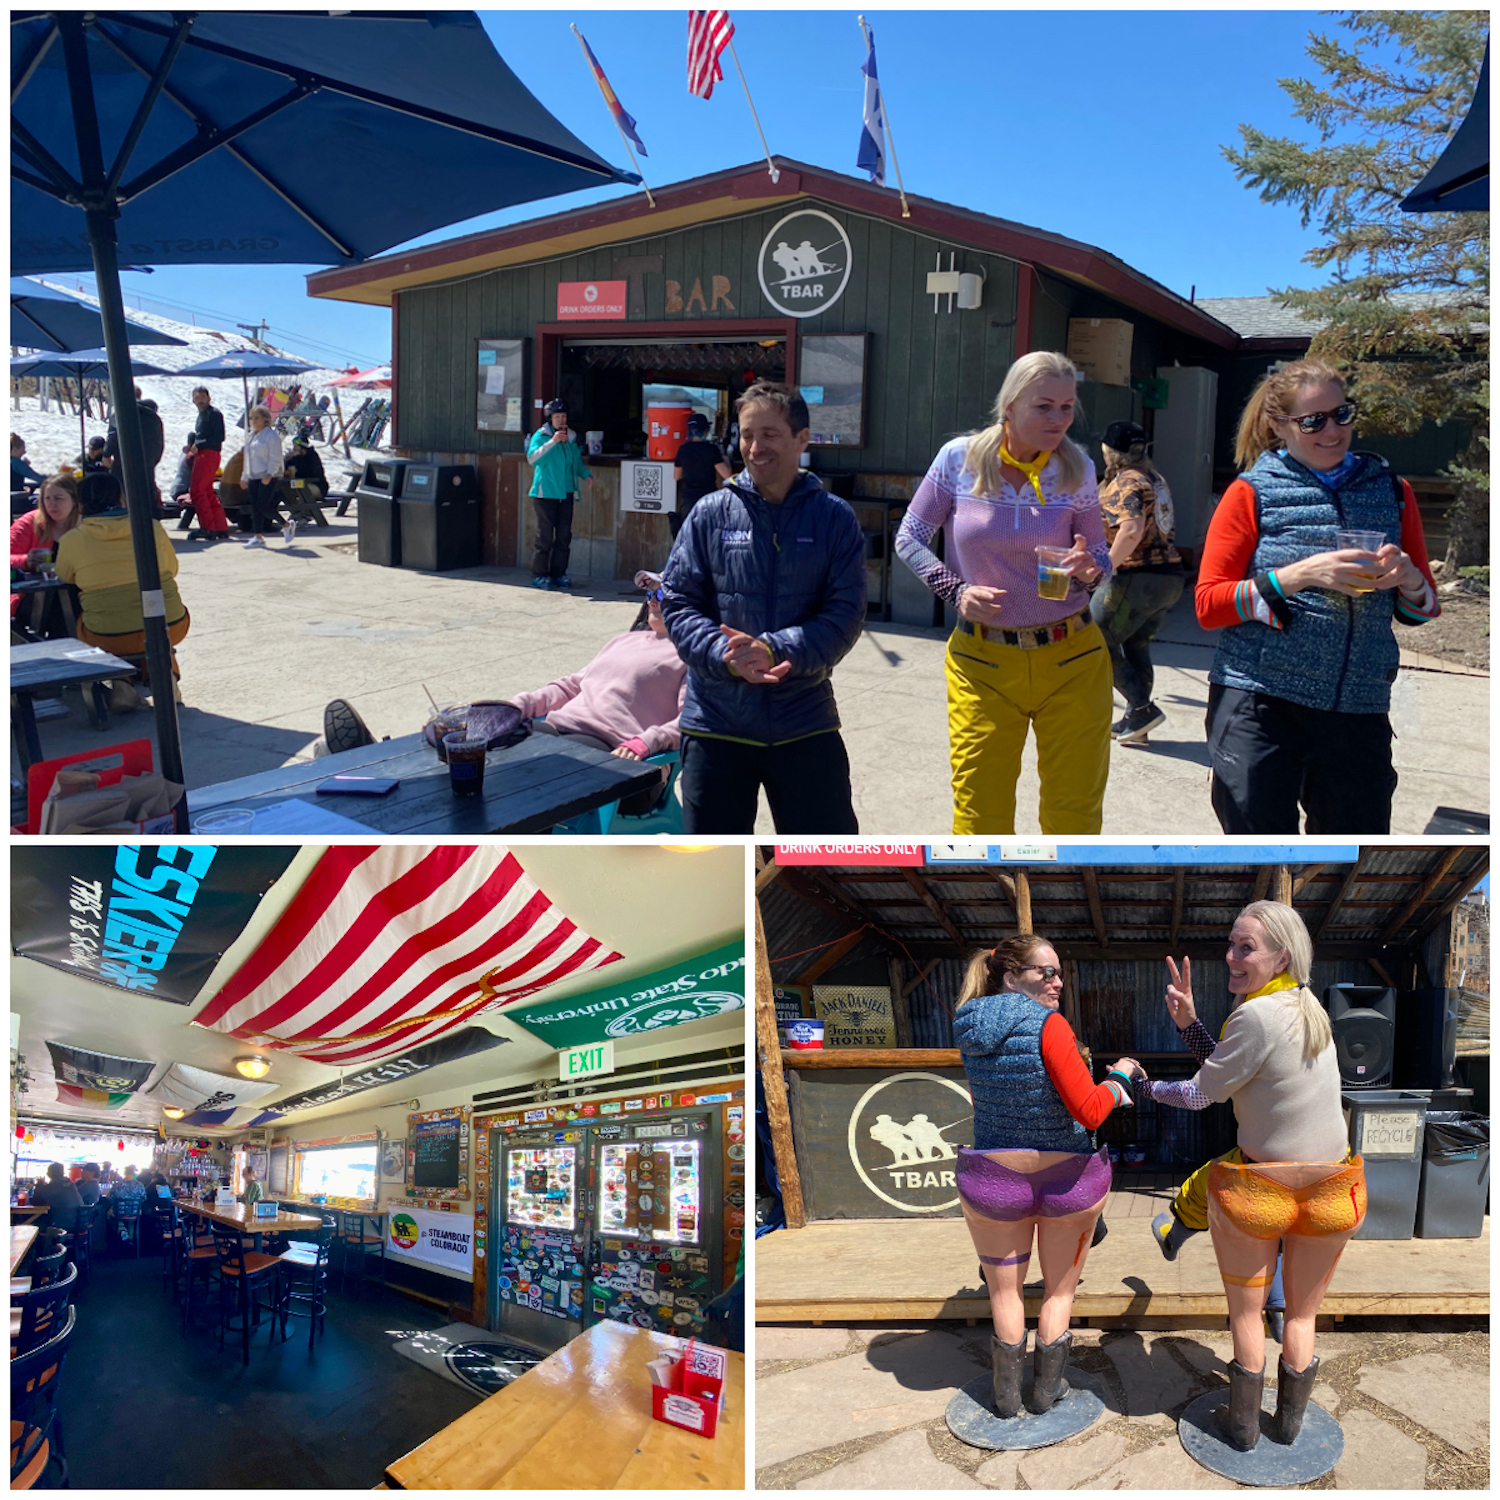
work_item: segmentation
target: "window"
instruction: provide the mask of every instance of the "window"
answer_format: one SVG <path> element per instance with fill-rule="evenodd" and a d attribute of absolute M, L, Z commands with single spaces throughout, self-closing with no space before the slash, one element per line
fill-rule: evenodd
<path fill-rule="evenodd" d="M 864 446 L 866 379 L 869 350 L 869 334 L 847 335 L 804 335 L 799 343 L 798 380 L 801 394 L 808 405 L 812 445 L 858 448 Z"/>
<path fill-rule="evenodd" d="M 480 432 L 522 433 L 525 427 L 524 388 L 527 339 L 479 339 L 477 345 L 476 424 Z"/>
<path fill-rule="evenodd" d="M 299 1153 L 297 1191 L 300 1196 L 321 1196 L 375 1200 L 378 1177 L 378 1141 L 373 1137 L 367 1141 L 345 1146 L 319 1148 Z"/>

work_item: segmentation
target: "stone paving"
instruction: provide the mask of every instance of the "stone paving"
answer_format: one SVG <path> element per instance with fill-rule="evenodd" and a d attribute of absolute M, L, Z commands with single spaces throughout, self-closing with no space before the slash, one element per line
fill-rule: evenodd
<path fill-rule="evenodd" d="M 1226 1361 L 1233 1356 L 1228 1331 L 1074 1330 L 1073 1363 L 1102 1378 L 1110 1393 L 1106 1410 L 1092 1427 L 1064 1444 L 1024 1453 L 994 1454 L 958 1443 L 942 1420 L 950 1396 L 988 1365 L 988 1329 L 949 1322 L 899 1328 L 766 1326 L 755 1330 L 757 1488 L 824 1490 L 1089 1489 L 1232 1489 L 1240 1486 L 1205 1471 L 1184 1453 L 1175 1431 L 1176 1418 L 1192 1398 L 1226 1384 Z M 1489 1345 L 1487 1319 L 1392 1318 L 1359 1320 L 1317 1335 L 1320 1375 L 1314 1399 L 1338 1417 L 1346 1436 L 1345 1454 L 1333 1472 L 1303 1489 L 1488 1489 Z"/>

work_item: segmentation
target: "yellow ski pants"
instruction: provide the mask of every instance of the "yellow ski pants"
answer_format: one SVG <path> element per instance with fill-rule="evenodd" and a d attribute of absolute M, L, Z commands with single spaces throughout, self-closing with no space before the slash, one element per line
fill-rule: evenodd
<path fill-rule="evenodd" d="M 1034 727 L 1037 742 L 1041 831 L 1047 835 L 1097 834 L 1101 831 L 1103 801 L 1109 767 L 1113 676 L 1109 657 L 1099 626 L 1087 620 L 1062 640 L 1031 649 L 1003 643 L 997 632 L 954 630 L 946 656 L 955 834 L 1014 834 L 1016 790 L 1028 730 Z"/>

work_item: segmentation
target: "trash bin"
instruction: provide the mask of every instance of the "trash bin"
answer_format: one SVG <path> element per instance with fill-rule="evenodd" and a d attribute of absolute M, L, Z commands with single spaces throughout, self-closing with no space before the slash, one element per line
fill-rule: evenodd
<path fill-rule="evenodd" d="M 402 553 L 398 504 L 407 470 L 414 466 L 414 461 L 399 459 L 367 461 L 355 493 L 358 543 L 357 555 L 360 562 L 392 567 L 400 566 Z"/>
<path fill-rule="evenodd" d="M 1365 1239 L 1411 1239 L 1414 1229 L 1422 1171 L 1423 1132 L 1427 1101 L 1421 1094 L 1399 1090 L 1345 1091 L 1342 1096 L 1351 1149 L 1364 1160 L 1367 1192 L 1367 1217 L 1353 1237 Z"/>
<path fill-rule="evenodd" d="M 481 508 L 477 469 L 472 465 L 410 464 L 405 470 L 398 501 L 401 548 L 400 566 L 411 570 L 442 571 L 478 566 L 481 562 Z"/>
<path fill-rule="evenodd" d="M 1489 1117 L 1463 1110 L 1441 1110 L 1426 1113 L 1422 1170 L 1415 1229 L 1417 1238 L 1477 1238 L 1482 1230 L 1489 1184 Z"/>

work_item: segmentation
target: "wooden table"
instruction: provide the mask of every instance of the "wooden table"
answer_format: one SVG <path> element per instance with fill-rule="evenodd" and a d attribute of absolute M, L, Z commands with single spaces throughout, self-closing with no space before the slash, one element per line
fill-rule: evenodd
<path fill-rule="evenodd" d="M 630 794 L 660 785 L 661 767 L 613 756 L 564 736 L 537 735 L 488 755 L 483 794 L 462 799 L 451 792 L 448 769 L 419 733 L 195 790 L 187 794 L 194 817 L 207 810 L 233 806 L 261 810 L 297 797 L 383 833 L 460 834 L 546 832 L 559 823 Z M 340 774 L 397 778 L 401 786 L 385 796 L 317 795 L 317 785 Z"/>
<path fill-rule="evenodd" d="M 14 618 L 38 639 L 75 639 L 79 615 L 76 587 L 57 578 L 30 577 L 11 581 L 10 592 L 23 600 Z"/>
<path fill-rule="evenodd" d="M 73 685 L 96 684 L 108 679 L 132 677 L 136 669 L 127 661 L 73 639 L 58 639 L 10 647 L 10 686 L 13 709 L 13 732 L 22 772 L 43 758 L 33 706 L 33 696 Z M 101 690 L 94 691 L 94 726 L 102 730 L 108 726 L 108 704 Z"/>
<path fill-rule="evenodd" d="M 178 1203 L 181 1212 L 193 1214 L 230 1229 L 254 1235 L 255 1250 L 261 1249 L 261 1236 L 266 1233 L 278 1233 L 295 1230 L 315 1230 L 321 1227 L 322 1218 L 279 1211 L 275 1218 L 255 1219 L 252 1206 L 239 1203 L 229 1205 L 203 1204 L 190 1201 Z"/>
<path fill-rule="evenodd" d="M 47 1205 L 30 1205 L 10 1206 L 10 1216 L 12 1221 L 21 1220 L 32 1223 L 49 1212 Z"/>
<path fill-rule="evenodd" d="M 11 1276 L 15 1275 L 18 1268 L 40 1232 L 34 1226 L 13 1226 L 10 1231 L 11 1239 Z"/>
<path fill-rule="evenodd" d="M 712 1440 L 653 1419 L 648 1363 L 671 1342 L 662 1334 L 602 1321 L 386 1469 L 392 1488 L 519 1489 L 744 1489 L 745 1480 L 745 1371 L 743 1354 L 729 1352 L 725 1405 Z"/>

